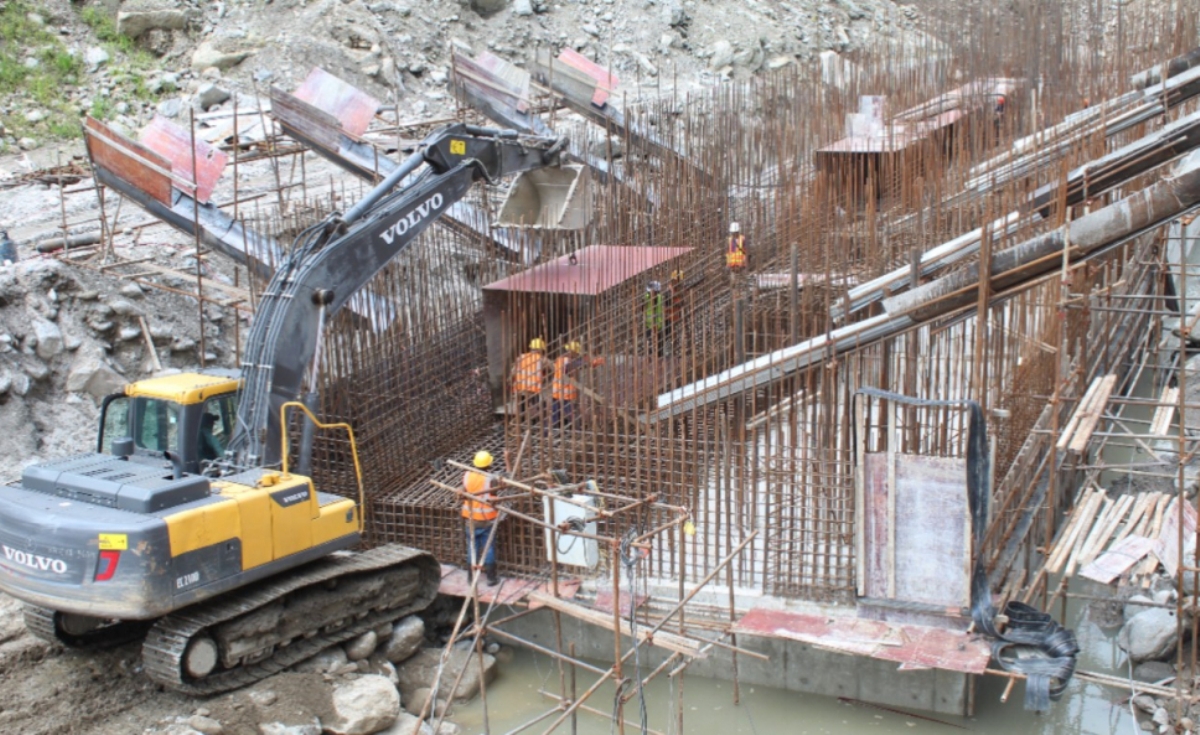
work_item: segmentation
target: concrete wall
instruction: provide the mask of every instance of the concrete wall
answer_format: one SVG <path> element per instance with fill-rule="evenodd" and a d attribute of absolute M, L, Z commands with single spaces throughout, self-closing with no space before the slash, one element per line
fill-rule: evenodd
<path fill-rule="evenodd" d="M 968 687 L 973 686 L 967 674 L 939 670 L 898 671 L 896 663 L 823 651 L 802 643 L 782 639 L 739 636 L 738 647 L 771 656 L 768 662 L 744 656 L 738 656 L 738 678 L 742 684 L 778 687 L 793 691 L 856 699 L 878 704 L 955 715 L 968 715 Z M 563 640 L 574 642 L 578 656 L 605 666 L 614 659 L 613 635 L 609 632 L 562 615 Z M 501 629 L 553 650 L 556 646 L 553 616 L 549 610 L 541 610 L 504 624 Z M 688 675 L 731 680 L 733 675 L 730 652 L 713 647 L 706 659 L 696 661 L 685 670 Z M 648 673 L 670 654 L 661 649 L 643 647 L 641 657 L 643 671 Z M 630 640 L 623 641 L 623 652 L 629 650 Z M 625 671 L 632 668 L 631 660 Z"/>

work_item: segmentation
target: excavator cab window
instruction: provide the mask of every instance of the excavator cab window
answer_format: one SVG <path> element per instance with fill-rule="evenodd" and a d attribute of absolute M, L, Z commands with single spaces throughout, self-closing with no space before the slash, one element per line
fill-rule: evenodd
<path fill-rule="evenodd" d="M 180 407 L 175 402 L 156 398 L 116 396 L 105 401 L 102 422 L 102 432 L 99 443 L 101 451 L 111 453 L 113 440 L 129 437 L 133 439 L 136 448 L 159 454 L 167 450 L 176 451 L 179 426 Z"/>
<path fill-rule="evenodd" d="M 235 395 L 225 395 L 209 399 L 204 405 L 198 438 L 199 444 L 197 456 L 201 461 L 219 459 L 223 454 L 234 429 L 236 402 Z"/>

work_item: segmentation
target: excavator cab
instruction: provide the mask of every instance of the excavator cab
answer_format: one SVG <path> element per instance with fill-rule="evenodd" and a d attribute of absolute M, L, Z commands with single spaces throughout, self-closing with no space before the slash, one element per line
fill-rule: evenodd
<path fill-rule="evenodd" d="M 102 403 L 97 452 L 124 457 L 144 457 L 160 461 L 168 451 L 177 457 L 183 472 L 198 474 L 204 469 L 204 463 L 221 458 L 236 425 L 237 393 L 239 382 L 234 373 L 222 371 L 209 373 L 183 373 L 155 378 L 130 384 L 123 393 L 110 395 Z"/>

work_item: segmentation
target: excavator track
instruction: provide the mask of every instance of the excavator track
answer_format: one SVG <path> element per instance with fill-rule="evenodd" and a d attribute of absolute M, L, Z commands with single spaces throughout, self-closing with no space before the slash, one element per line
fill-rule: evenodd
<path fill-rule="evenodd" d="M 333 645 L 352 638 L 426 607 L 436 596 L 441 569 L 432 556 L 418 550 L 392 544 L 359 553 L 338 553 L 299 569 L 286 572 L 253 586 L 158 619 L 143 643 L 143 663 L 146 674 L 165 687 L 191 695 L 204 696 L 240 688 L 266 678 L 308 658 Z M 339 582 L 370 579 L 370 575 L 411 568 L 417 569 L 416 593 L 409 599 L 393 606 L 347 610 L 339 620 L 304 620 L 309 626 L 300 634 L 248 657 L 254 660 L 220 668 L 199 678 L 189 675 L 187 657 L 191 645 L 206 645 L 218 650 L 222 633 L 239 624 L 251 626 L 246 617 L 279 601 L 285 609 L 289 602 L 298 601 L 302 593 L 334 595 Z"/>
<path fill-rule="evenodd" d="M 61 621 L 63 614 L 53 610 L 31 605 L 25 605 L 23 612 L 25 626 L 33 635 L 44 640 L 57 643 L 73 649 L 94 650 L 112 648 L 139 640 L 144 636 L 151 623 L 146 621 L 117 621 L 100 625 L 83 633 L 73 634 L 64 629 Z"/>

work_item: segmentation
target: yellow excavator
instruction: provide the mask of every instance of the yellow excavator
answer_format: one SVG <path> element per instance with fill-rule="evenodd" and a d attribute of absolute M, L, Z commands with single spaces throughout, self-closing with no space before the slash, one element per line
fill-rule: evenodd
<path fill-rule="evenodd" d="M 440 575 L 437 562 L 428 553 L 392 544 L 354 553 L 364 529 L 361 473 L 357 500 L 317 491 L 311 479 L 288 466 L 287 411 L 303 411 L 310 430 L 323 326 L 365 284 L 478 181 L 557 164 L 565 139 L 517 137 L 516 133 L 457 124 L 440 129 L 348 212 L 334 215 L 304 231 L 262 295 L 239 370 L 174 374 L 136 382 L 103 400 L 97 450 L 27 467 L 20 481 L 0 487 L 0 589 L 26 603 L 26 625 L 37 635 L 71 646 L 104 646 L 142 638 L 145 673 L 166 687 L 193 694 L 209 694 L 241 687 L 277 672 L 326 648 L 426 607 L 436 595 Z M 298 441 L 301 467 L 311 447 L 311 433 L 306 430 Z M 352 462 L 359 467 L 351 430 Z"/>

